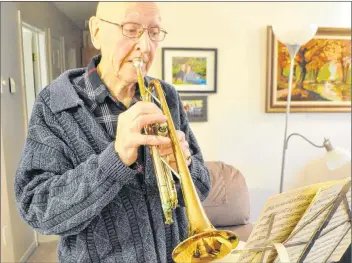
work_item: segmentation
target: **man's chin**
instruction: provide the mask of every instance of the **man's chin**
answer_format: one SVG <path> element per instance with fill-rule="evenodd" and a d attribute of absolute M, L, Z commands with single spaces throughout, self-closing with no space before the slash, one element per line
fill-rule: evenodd
<path fill-rule="evenodd" d="M 130 84 L 134 84 L 138 82 L 138 79 L 136 74 L 131 76 L 130 76 L 126 78 L 125 79 L 126 82 Z M 142 75 L 143 77 L 145 76 L 143 75 Z"/>

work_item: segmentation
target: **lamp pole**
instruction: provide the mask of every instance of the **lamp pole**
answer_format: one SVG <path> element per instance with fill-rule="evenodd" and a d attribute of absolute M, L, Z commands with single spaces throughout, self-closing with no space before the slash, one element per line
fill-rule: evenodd
<path fill-rule="evenodd" d="M 290 111 L 291 96 L 292 90 L 293 75 L 295 73 L 293 72 L 294 66 L 294 60 L 297 53 L 300 48 L 300 45 L 292 44 L 294 45 L 286 45 L 288 52 L 290 56 L 290 69 L 289 73 L 288 92 L 287 101 L 285 119 L 285 125 L 284 138 L 283 149 L 282 162 L 281 169 L 280 188 L 280 192 L 281 194 L 283 190 L 284 178 L 285 164 L 286 158 L 287 142 L 288 119 Z"/>

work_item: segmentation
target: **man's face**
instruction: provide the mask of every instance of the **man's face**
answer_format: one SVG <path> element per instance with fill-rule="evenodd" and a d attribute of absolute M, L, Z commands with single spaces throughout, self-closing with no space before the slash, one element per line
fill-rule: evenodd
<path fill-rule="evenodd" d="M 145 63 L 142 69 L 142 74 L 145 75 L 149 69 L 155 57 L 156 48 L 158 47 L 158 42 L 152 41 L 149 36 L 146 29 L 138 40 L 129 38 L 123 35 L 121 27 L 100 20 L 101 49 L 103 60 L 101 61 L 107 65 L 104 65 L 111 68 L 115 76 L 128 83 L 135 83 L 137 79 L 136 76 L 136 71 L 132 64 L 132 60 L 137 57 L 141 57 Z M 109 15 L 108 18 L 100 17 L 99 18 L 122 25 L 131 22 L 142 25 L 144 28 L 155 27 L 160 27 L 160 15 L 158 9 L 154 3 L 140 2 L 127 4 L 124 8 L 123 12 L 119 11 L 120 16 Z"/>

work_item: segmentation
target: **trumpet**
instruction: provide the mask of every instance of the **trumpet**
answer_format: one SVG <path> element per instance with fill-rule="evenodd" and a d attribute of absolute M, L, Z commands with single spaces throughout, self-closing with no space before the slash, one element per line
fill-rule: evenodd
<path fill-rule="evenodd" d="M 188 238 L 176 246 L 172 253 L 172 258 L 176 263 L 195 262 L 210 262 L 221 259 L 237 247 L 239 240 L 235 233 L 228 231 L 215 229 L 207 217 L 197 193 L 182 150 L 177 137 L 175 127 L 160 82 L 154 79 L 150 81 L 148 87 L 145 86 L 141 71 L 144 61 L 140 58 L 135 58 L 133 64 L 137 73 L 137 79 L 142 100 L 148 102 L 152 102 L 152 98 L 157 102 L 167 119 L 166 124 L 157 124 L 147 125 L 144 129 L 146 134 L 166 136 L 170 138 L 172 147 L 176 162 L 177 172 L 170 166 L 167 158 L 160 156 L 156 146 L 149 146 L 157 181 L 163 212 L 165 219 L 165 224 L 173 224 L 173 209 L 178 206 L 177 194 L 175 184 L 172 173 L 179 178 L 188 221 Z M 158 98 L 153 95 L 154 90 Z"/>

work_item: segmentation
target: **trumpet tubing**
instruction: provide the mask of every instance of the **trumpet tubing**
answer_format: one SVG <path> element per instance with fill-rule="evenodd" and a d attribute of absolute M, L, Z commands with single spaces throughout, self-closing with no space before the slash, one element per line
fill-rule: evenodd
<path fill-rule="evenodd" d="M 177 171 L 181 186 L 188 222 L 188 238 L 176 246 L 172 254 L 172 258 L 176 263 L 195 262 L 209 262 L 220 259 L 230 253 L 238 244 L 239 240 L 235 233 L 228 231 L 216 230 L 207 217 L 197 193 L 181 147 L 178 140 L 175 127 L 162 89 L 158 80 L 152 80 L 147 88 L 145 87 L 141 69 L 143 61 L 137 57 L 133 62 L 137 72 L 137 77 L 142 100 L 151 102 L 152 88 L 156 91 L 161 108 L 164 114 L 167 118 L 166 124 L 158 125 L 148 125 L 144 130 L 149 134 L 156 134 L 169 137 L 171 141 L 174 156 L 176 161 Z M 177 194 L 173 177 L 167 158 L 161 157 L 156 147 L 152 146 L 150 149 L 152 156 L 154 168 L 156 174 L 161 202 L 166 224 L 173 224 L 173 210 L 177 205 Z"/>

